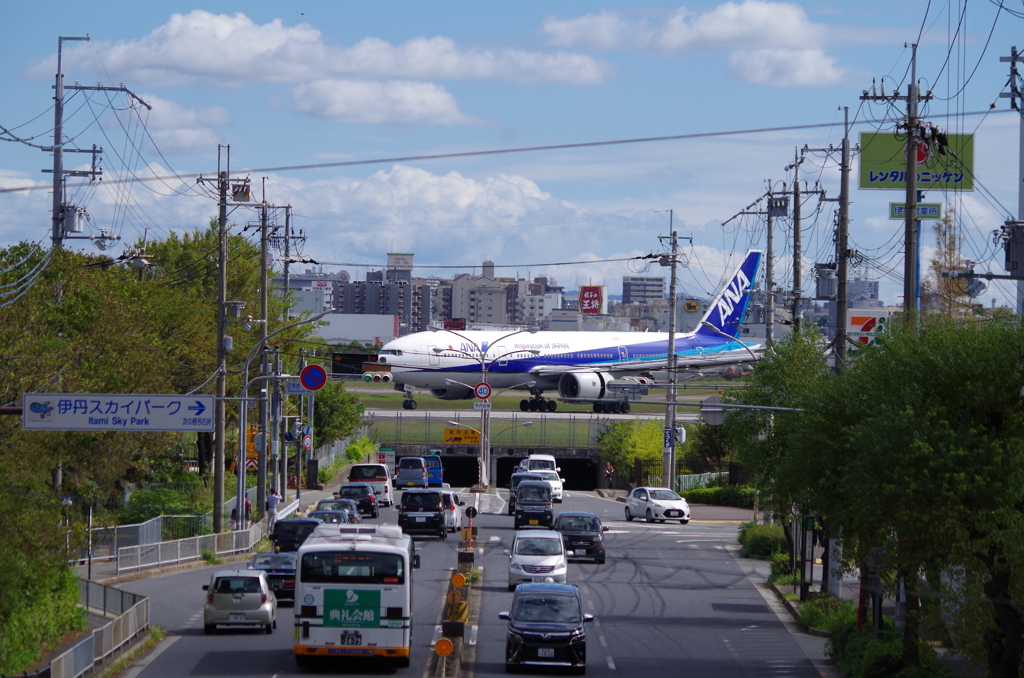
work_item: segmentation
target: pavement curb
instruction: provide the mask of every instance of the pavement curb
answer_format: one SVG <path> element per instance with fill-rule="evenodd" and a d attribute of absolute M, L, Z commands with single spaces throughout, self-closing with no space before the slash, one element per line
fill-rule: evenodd
<path fill-rule="evenodd" d="M 807 634 L 819 637 L 828 638 L 832 636 L 831 632 L 823 630 L 805 626 L 801 620 L 801 616 L 799 611 L 792 601 L 787 598 L 786 594 L 777 587 L 773 581 L 768 586 L 791 615 L 794 621 L 800 625 Z"/>

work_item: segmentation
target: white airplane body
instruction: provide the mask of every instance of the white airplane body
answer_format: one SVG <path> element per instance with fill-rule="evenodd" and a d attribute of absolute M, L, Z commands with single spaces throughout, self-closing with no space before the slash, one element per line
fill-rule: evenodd
<path fill-rule="evenodd" d="M 668 333 L 633 332 L 499 331 L 453 331 L 439 330 L 412 334 L 386 343 L 378 353 L 378 371 L 365 373 L 363 379 L 393 381 L 396 389 L 407 392 L 406 409 L 415 409 L 411 387 L 428 388 L 435 397 L 448 400 L 475 398 L 474 387 L 484 380 L 492 390 L 521 389 L 535 395 L 534 401 L 522 400 L 521 409 L 555 411 L 555 402 L 541 399 L 542 392 L 555 390 L 563 400 L 593 402 L 595 411 L 605 411 L 604 401 L 611 411 L 629 411 L 626 391 L 636 392 L 654 381 L 650 373 L 668 368 Z M 751 287 L 757 276 L 762 258 L 761 251 L 749 251 L 731 279 L 706 312 L 700 327 L 692 332 L 677 334 L 674 343 L 677 367 L 701 368 L 749 362 L 761 345 L 742 343 L 736 337 L 750 301 Z"/>

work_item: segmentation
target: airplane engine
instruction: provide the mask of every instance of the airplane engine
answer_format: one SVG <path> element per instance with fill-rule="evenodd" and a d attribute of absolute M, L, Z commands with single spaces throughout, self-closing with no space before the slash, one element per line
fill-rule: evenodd
<path fill-rule="evenodd" d="M 606 385 L 611 379 L 609 375 L 603 373 L 589 372 L 572 372 L 561 375 L 558 384 L 559 396 L 563 398 L 571 398 L 601 399 L 607 396 Z"/>
<path fill-rule="evenodd" d="M 472 389 L 460 386 L 449 386 L 445 388 L 438 388 L 430 389 L 431 394 L 435 397 L 444 400 L 462 400 L 475 398 Z"/>

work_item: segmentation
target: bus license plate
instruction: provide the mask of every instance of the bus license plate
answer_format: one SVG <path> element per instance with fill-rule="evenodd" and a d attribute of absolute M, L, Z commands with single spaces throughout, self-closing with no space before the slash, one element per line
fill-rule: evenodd
<path fill-rule="evenodd" d="M 358 633 L 345 633 L 340 636 L 340 645 L 347 646 L 357 646 L 361 645 L 361 635 Z"/>

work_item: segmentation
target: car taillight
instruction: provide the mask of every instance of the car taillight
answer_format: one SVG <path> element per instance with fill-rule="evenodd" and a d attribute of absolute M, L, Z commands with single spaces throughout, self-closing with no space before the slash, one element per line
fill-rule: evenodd
<path fill-rule="evenodd" d="M 207 601 L 209 604 L 213 604 L 214 600 L 214 595 L 213 590 L 209 591 L 207 597 Z"/>
<path fill-rule="evenodd" d="M 283 581 L 283 585 L 287 587 L 294 587 L 295 583 L 294 579 L 287 579 Z"/>
<path fill-rule="evenodd" d="M 267 593 L 263 592 L 261 594 L 261 603 L 266 603 L 268 599 Z"/>

